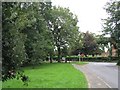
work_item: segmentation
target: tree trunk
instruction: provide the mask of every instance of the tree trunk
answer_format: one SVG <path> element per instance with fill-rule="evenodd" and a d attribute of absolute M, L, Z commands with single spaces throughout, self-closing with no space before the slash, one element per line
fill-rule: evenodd
<path fill-rule="evenodd" d="M 67 63 L 67 59 L 65 59 L 65 63 Z"/>
<path fill-rule="evenodd" d="M 61 57 L 60 46 L 58 46 L 58 62 L 61 62 L 60 59 L 61 61 Z"/>
<path fill-rule="evenodd" d="M 52 58 L 50 56 L 50 63 L 52 63 Z"/>
<path fill-rule="evenodd" d="M 112 60 L 112 43 L 110 43 L 109 55 L 109 58 L 111 62 Z"/>
<path fill-rule="evenodd" d="M 92 54 L 92 57 L 94 57 L 94 54 Z"/>
<path fill-rule="evenodd" d="M 117 50 L 118 56 L 118 61 L 117 65 L 119 65 L 120 67 L 120 50 L 118 46 L 118 52 Z"/>

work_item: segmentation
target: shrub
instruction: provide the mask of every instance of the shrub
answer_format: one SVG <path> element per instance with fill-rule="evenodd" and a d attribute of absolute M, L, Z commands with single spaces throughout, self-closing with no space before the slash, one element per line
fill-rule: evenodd
<path fill-rule="evenodd" d="M 117 62 L 118 61 L 118 57 L 110 57 L 112 58 L 106 57 L 83 57 L 82 61 L 83 60 L 84 61 L 97 62 Z M 79 60 L 79 56 L 67 56 L 65 57 L 67 61 L 78 61 Z M 58 60 L 57 56 L 55 56 L 54 55 L 53 60 Z M 81 60 L 81 57 L 80 58 Z"/>

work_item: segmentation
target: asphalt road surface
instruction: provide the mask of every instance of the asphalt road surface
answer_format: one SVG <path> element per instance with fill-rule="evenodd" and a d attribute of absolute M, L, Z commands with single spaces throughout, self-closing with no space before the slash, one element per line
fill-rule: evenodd
<path fill-rule="evenodd" d="M 120 72 L 118 69 L 118 66 L 116 66 L 116 63 L 111 63 L 95 62 L 89 62 L 89 64 L 83 65 L 79 66 L 81 65 L 75 65 L 74 63 L 74 67 L 83 72 L 85 75 L 88 81 L 89 88 L 118 88 L 118 72 Z"/>

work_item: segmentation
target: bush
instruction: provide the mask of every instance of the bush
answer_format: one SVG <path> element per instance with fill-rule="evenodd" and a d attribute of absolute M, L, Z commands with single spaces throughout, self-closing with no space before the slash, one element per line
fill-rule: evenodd
<path fill-rule="evenodd" d="M 117 62 L 118 61 L 118 57 L 110 57 L 112 58 L 108 57 L 83 57 L 82 61 L 86 61 L 95 62 Z M 65 57 L 67 61 L 78 61 L 79 60 L 79 56 L 67 56 Z M 54 55 L 53 60 L 58 60 L 58 58 L 59 57 L 55 56 Z M 81 57 L 80 58 L 81 60 Z"/>

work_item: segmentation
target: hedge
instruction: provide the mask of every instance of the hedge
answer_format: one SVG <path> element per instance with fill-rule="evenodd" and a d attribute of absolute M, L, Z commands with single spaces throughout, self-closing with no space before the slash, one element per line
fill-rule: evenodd
<path fill-rule="evenodd" d="M 117 62 L 118 61 L 118 57 L 85 57 L 81 58 L 80 56 L 80 60 L 84 61 L 97 62 Z M 67 56 L 65 57 L 67 61 L 78 61 L 79 60 L 79 56 Z M 53 60 L 58 60 L 58 58 L 56 57 L 52 57 Z"/>

